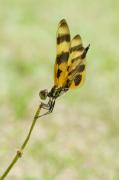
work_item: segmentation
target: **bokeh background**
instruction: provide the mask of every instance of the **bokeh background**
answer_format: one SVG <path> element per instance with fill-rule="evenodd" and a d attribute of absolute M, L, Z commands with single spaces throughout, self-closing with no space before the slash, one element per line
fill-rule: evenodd
<path fill-rule="evenodd" d="M 119 180 L 119 83 L 118 79 L 119 73 L 119 1 L 115 0 L 75 0 L 63 1 L 48 0 L 44 1 L 36 0 L 0 0 L 0 173 L 1 175 L 10 162 L 26 136 L 36 109 L 40 101 L 38 94 L 40 89 L 48 88 L 49 90 L 53 85 L 53 71 L 56 52 L 56 32 L 58 23 L 62 18 L 66 19 L 69 25 L 72 37 L 78 33 L 83 37 L 84 45 L 91 44 L 91 47 L 87 57 L 87 74 L 86 81 L 83 87 L 69 92 L 58 99 L 53 113 L 48 116 L 38 120 L 29 143 L 22 158 L 17 163 L 6 179 L 11 180 L 101 180 Z"/>

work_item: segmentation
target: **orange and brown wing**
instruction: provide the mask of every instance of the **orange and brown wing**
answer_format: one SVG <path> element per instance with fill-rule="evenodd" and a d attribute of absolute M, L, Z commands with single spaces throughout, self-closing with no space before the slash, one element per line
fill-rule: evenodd
<path fill-rule="evenodd" d="M 81 56 L 84 50 L 83 43 L 82 45 L 82 40 L 80 36 L 81 35 L 77 35 L 72 39 L 71 43 L 70 52 L 70 54 L 68 62 L 68 72 L 71 72 L 74 68 L 75 70 L 75 68 L 81 61 Z"/>
<path fill-rule="evenodd" d="M 88 47 L 84 48 L 82 42 L 81 37 L 78 35 L 77 35 L 72 39 L 71 43 L 70 54 L 68 62 L 68 73 L 66 82 L 65 86 L 68 88 L 73 89 L 77 87 L 81 87 L 83 84 L 85 80 L 85 74 L 86 70 L 85 72 L 86 60 L 86 55 L 90 45 Z"/>
<path fill-rule="evenodd" d="M 65 81 L 67 73 L 67 69 L 69 56 L 70 44 L 70 33 L 69 28 L 65 19 L 61 20 L 58 27 L 57 36 L 57 45 L 56 49 L 57 53 L 55 65 L 54 70 L 55 71 L 54 74 L 54 85 L 57 87 L 62 87 Z"/>

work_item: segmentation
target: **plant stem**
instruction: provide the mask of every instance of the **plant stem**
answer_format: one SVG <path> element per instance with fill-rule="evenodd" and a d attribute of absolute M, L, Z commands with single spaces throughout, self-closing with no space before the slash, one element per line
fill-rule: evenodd
<path fill-rule="evenodd" d="M 32 132 L 37 120 L 40 113 L 41 108 L 41 104 L 40 104 L 36 112 L 31 125 L 27 136 L 24 141 L 20 148 L 17 152 L 12 161 L 7 168 L 3 174 L 0 178 L 0 180 L 3 180 L 8 174 L 14 165 L 17 161 L 22 155 L 25 148 L 30 138 Z"/>

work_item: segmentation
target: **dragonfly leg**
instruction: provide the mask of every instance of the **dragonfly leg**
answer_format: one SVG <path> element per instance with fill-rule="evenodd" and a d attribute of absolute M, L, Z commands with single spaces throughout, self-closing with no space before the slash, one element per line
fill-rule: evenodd
<path fill-rule="evenodd" d="M 52 113 L 53 109 L 54 109 L 55 101 L 56 100 L 49 100 L 48 104 L 43 103 L 41 104 L 41 108 L 48 110 L 47 112 L 37 117 L 39 118 L 48 114 Z"/>
<path fill-rule="evenodd" d="M 50 106 L 49 107 L 49 103 L 45 104 L 46 103 L 41 102 L 41 108 L 44 109 L 49 110 Z"/>

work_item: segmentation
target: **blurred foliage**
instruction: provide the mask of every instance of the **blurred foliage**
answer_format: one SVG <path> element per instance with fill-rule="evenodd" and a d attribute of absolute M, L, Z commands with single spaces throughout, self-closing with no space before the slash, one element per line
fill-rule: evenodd
<path fill-rule="evenodd" d="M 79 32 L 83 38 L 85 46 L 90 43 L 91 47 L 87 57 L 87 78 L 84 86 L 80 89 L 69 92 L 57 101 L 53 114 L 39 120 L 34 131 L 30 142 L 22 159 L 18 162 L 9 175 L 7 179 L 12 180 L 80 180 L 119 180 L 119 145 L 118 141 L 119 137 L 119 101 L 119 87 L 117 78 L 119 73 L 119 52 L 118 48 L 119 26 L 118 20 L 119 14 L 119 1 L 115 0 L 85 0 L 63 1 L 48 0 L 44 1 L 32 0 L 1 0 L 0 3 L 0 108 L 0 175 L 4 171 L 14 155 L 17 149 L 21 144 L 27 132 L 36 108 L 39 103 L 38 93 L 40 89 L 47 88 L 51 88 L 53 84 L 53 70 L 55 58 L 56 35 L 57 25 L 62 18 L 66 19 L 69 25 L 72 37 Z"/>

